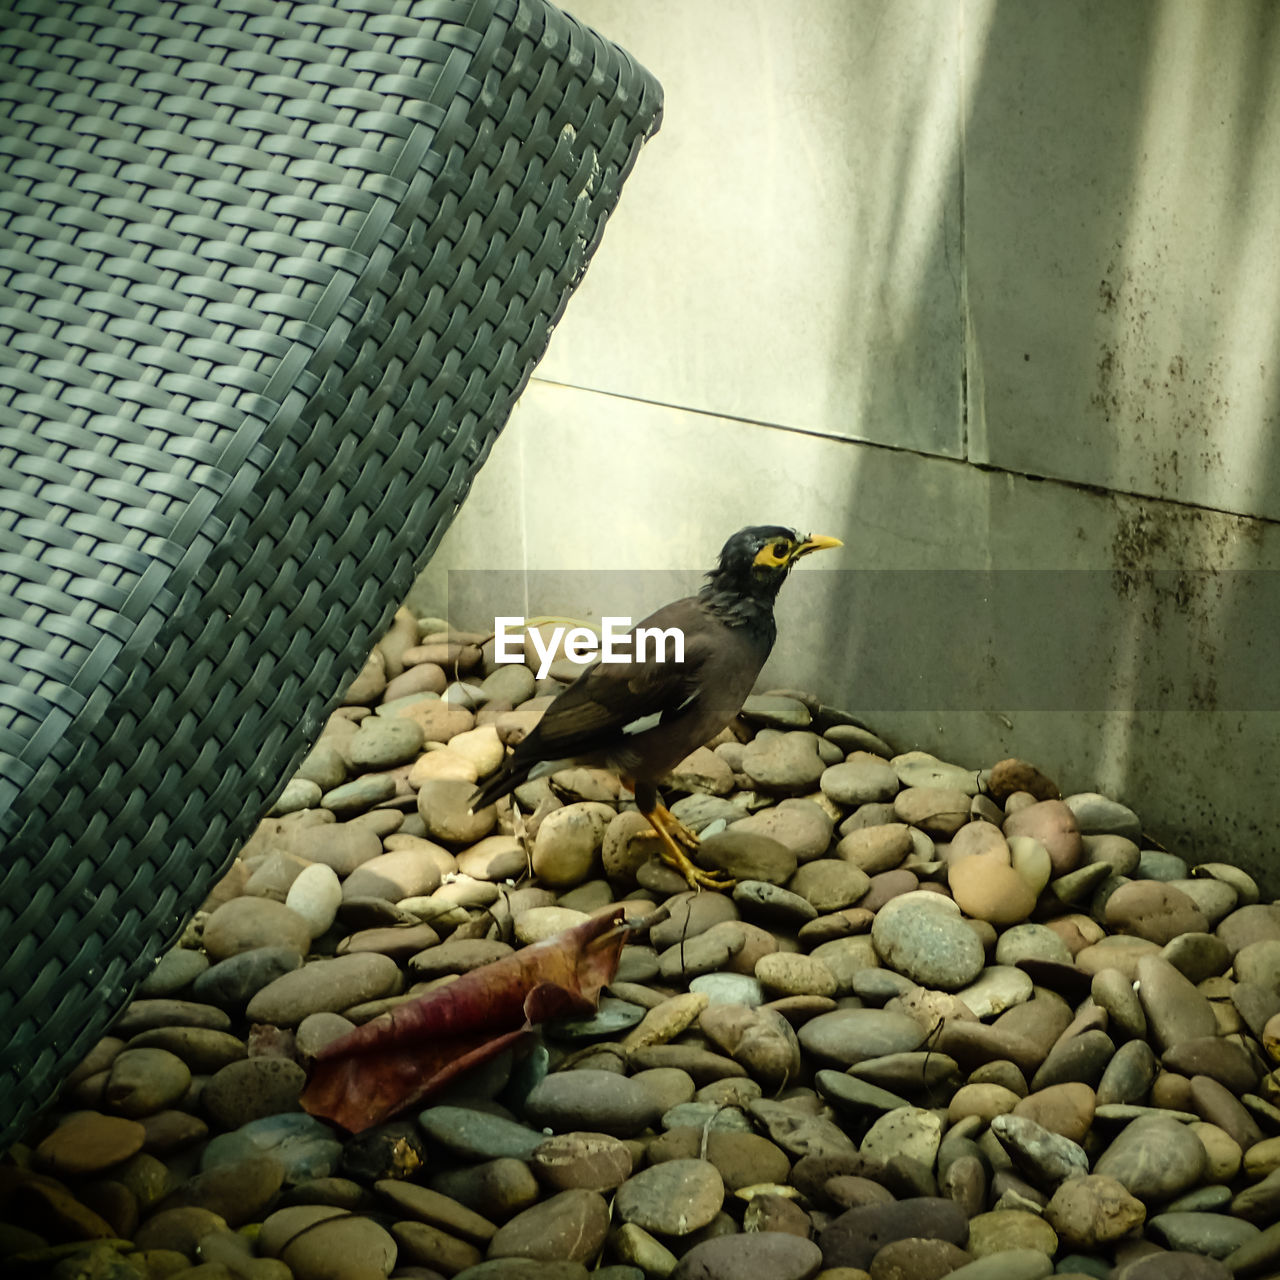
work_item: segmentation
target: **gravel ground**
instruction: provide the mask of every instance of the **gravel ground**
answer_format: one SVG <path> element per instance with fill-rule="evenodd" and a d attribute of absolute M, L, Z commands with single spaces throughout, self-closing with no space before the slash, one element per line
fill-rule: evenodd
<path fill-rule="evenodd" d="M 898 753 L 852 716 L 795 690 L 753 696 L 737 723 L 679 765 L 664 789 L 675 813 L 704 837 L 700 860 L 738 880 L 732 894 L 687 892 L 611 773 L 578 767 L 522 786 L 511 800 L 472 816 L 466 800 L 574 671 L 562 660 L 539 682 L 527 665 L 496 665 L 483 640 L 401 612 L 316 746 L 181 940 L 67 1084 L 59 1105 L 0 1168 L 0 1258 L 14 1277 L 210 1280 L 648 1279 L 1031 1280 L 1051 1274 L 1144 1280 L 1280 1277 L 1280 909 L 1243 870 L 1147 847 L 1136 812 L 1096 792 L 1068 794 L 1027 761 L 949 763 L 917 751 Z M 302 1111 L 299 1099 L 315 1054 L 359 1023 L 619 904 L 634 926 L 598 1012 L 558 1021 L 391 1120 L 354 1136 Z"/>

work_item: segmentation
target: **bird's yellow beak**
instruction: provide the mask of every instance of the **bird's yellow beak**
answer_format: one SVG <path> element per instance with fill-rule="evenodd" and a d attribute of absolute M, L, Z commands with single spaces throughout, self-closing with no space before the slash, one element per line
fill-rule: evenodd
<path fill-rule="evenodd" d="M 844 545 L 841 540 L 833 537 L 822 535 L 810 535 L 803 541 L 797 544 L 790 557 L 790 561 L 793 562 L 806 555 L 818 550 L 839 548 Z"/>

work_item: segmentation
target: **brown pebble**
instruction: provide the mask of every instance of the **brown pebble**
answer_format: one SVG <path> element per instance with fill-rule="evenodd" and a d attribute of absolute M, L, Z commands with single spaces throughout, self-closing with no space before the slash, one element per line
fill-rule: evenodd
<path fill-rule="evenodd" d="M 961 1155 L 950 1162 L 942 1178 L 941 1190 L 944 1195 L 959 1204 L 970 1220 L 981 1212 L 986 1202 L 987 1184 L 986 1168 L 982 1160 L 976 1155 Z"/>
<path fill-rule="evenodd" d="M 166 1050 L 155 1048 L 126 1049 L 113 1060 L 104 1095 L 107 1106 L 126 1117 L 138 1118 L 169 1107 L 183 1098 L 191 1084 L 191 1071 L 181 1059 Z"/>
<path fill-rule="evenodd" d="M 1137 981 L 1138 962 L 1144 957 L 1159 957 L 1161 948 L 1156 944 L 1145 939 L 1115 935 L 1109 935 L 1096 942 L 1091 942 L 1076 952 L 1074 959 L 1076 967 L 1091 976 L 1108 969 L 1118 970 L 1129 983 Z"/>
<path fill-rule="evenodd" d="M 1121 1183 L 1110 1177 L 1090 1174 L 1066 1180 L 1057 1188 L 1044 1211 L 1045 1219 L 1067 1247 L 1089 1251 L 1108 1245 L 1130 1234 L 1144 1222 L 1147 1213 L 1142 1201 L 1131 1195 Z"/>
<path fill-rule="evenodd" d="M 632 1159 L 626 1144 L 620 1139 L 607 1134 L 583 1132 L 572 1132 L 551 1137 L 532 1152 L 531 1163 L 535 1173 L 543 1183 L 553 1191 L 581 1188 L 601 1192 L 611 1191 L 619 1186 L 632 1173 Z"/>
<path fill-rule="evenodd" d="M 99 1040 L 81 1062 L 70 1072 L 64 1083 L 64 1088 L 70 1088 L 91 1076 L 107 1070 L 116 1056 L 125 1046 L 125 1041 L 117 1036 L 106 1036 Z"/>
<path fill-rule="evenodd" d="M 1060 791 L 1056 784 L 1032 763 L 1016 758 L 1007 758 L 992 766 L 987 776 L 987 789 L 993 799 L 1001 804 L 1016 792 L 1024 792 L 1039 800 L 1059 799 Z"/>
<path fill-rule="evenodd" d="M 1240 1045 L 1220 1037 L 1204 1037 L 1183 1041 L 1171 1047 L 1162 1055 L 1161 1062 L 1168 1069 L 1190 1077 L 1202 1075 L 1211 1077 L 1237 1097 L 1254 1091 L 1258 1083 L 1258 1076 L 1252 1056 Z"/>
<path fill-rule="evenodd" d="M 1136 935 L 1163 947 L 1181 934 L 1208 932 L 1208 920 L 1189 896 L 1170 884 L 1152 880 L 1138 880 L 1121 885 L 1108 899 L 1105 910 L 1106 924 L 1117 931 Z"/>
<path fill-rule="evenodd" d="M 211 1232 L 228 1230 L 228 1224 L 217 1214 L 207 1209 L 196 1207 L 179 1207 L 152 1214 L 144 1221 L 134 1237 L 134 1243 L 140 1250 L 161 1249 L 172 1250 L 193 1258 L 200 1239 Z"/>
<path fill-rule="evenodd" d="M 230 1063 L 244 1058 L 247 1053 L 245 1042 L 240 1038 L 227 1032 L 209 1028 L 177 1026 L 158 1028 L 139 1033 L 129 1041 L 129 1048 L 156 1048 L 165 1049 L 181 1059 L 193 1073 L 209 1074 Z"/>
<path fill-rule="evenodd" d="M 786 1154 L 773 1142 L 759 1134 L 712 1129 L 706 1132 L 705 1159 L 715 1166 L 729 1192 L 762 1183 L 784 1183 L 788 1180 L 791 1163 Z M 703 1130 L 681 1125 L 651 1140 L 647 1146 L 647 1156 L 651 1165 L 671 1160 L 697 1158 L 703 1151 Z"/>
<path fill-rule="evenodd" d="M 40 1235 L 56 1242 L 112 1238 L 116 1234 L 112 1224 L 77 1199 L 60 1180 L 12 1165 L 0 1165 L 0 1203 L 21 1206 L 22 1225 Z"/>
<path fill-rule="evenodd" d="M 1192 1110 L 1190 1086 L 1190 1079 L 1180 1074 L 1167 1071 L 1159 1071 L 1151 1087 L 1151 1105 L 1169 1110 L 1186 1112 Z"/>
<path fill-rule="evenodd" d="M 595 1256 L 603 1244 L 609 1228 L 609 1208 L 604 1198 L 594 1191 L 583 1189 L 571 1189 L 556 1194 L 517 1215 L 501 1227 L 489 1243 L 487 1252 L 490 1259 L 517 1257 L 556 1261 L 562 1260 L 586 1262 Z"/>
<path fill-rule="evenodd" d="M 400 1221 L 391 1226 L 391 1232 L 399 1248 L 397 1261 L 401 1264 L 397 1274 L 402 1274 L 405 1261 L 431 1268 L 433 1272 L 450 1276 L 479 1264 L 484 1256 L 480 1249 L 430 1224 L 416 1221 Z"/>
<path fill-rule="evenodd" d="M 1030 836 L 1040 841 L 1049 853 L 1055 877 L 1075 869 L 1080 863 L 1083 847 L 1078 825 L 1071 809 L 1060 799 L 1047 799 L 1022 808 L 1005 819 L 1003 830 L 1005 837 Z"/>
<path fill-rule="evenodd" d="M 851 831 L 842 837 L 836 847 L 836 855 L 852 863 L 873 877 L 879 873 L 890 871 L 899 866 L 912 849 L 912 841 L 908 824 L 900 822 L 890 822 Z"/>
<path fill-rule="evenodd" d="M 956 1060 L 962 1068 L 971 1069 L 998 1060 L 1010 1060 L 1026 1074 L 1034 1073 L 1043 1056 L 1043 1051 L 1032 1041 L 1022 1035 L 977 1022 L 951 1021 L 945 1022 L 932 1043 L 933 1051 L 944 1054 Z"/>
<path fill-rule="evenodd" d="M 386 1229 L 370 1219 L 354 1215 L 343 1214 L 315 1224 L 289 1241 L 279 1254 L 297 1280 L 325 1280 L 334 1275 L 333 1264 L 335 1258 L 341 1259 L 347 1275 L 376 1280 L 390 1275 L 395 1265 L 398 1251 L 395 1239 Z"/>
<path fill-rule="evenodd" d="M 430 1188 L 452 1198 L 478 1214 L 497 1223 L 504 1222 L 536 1203 L 540 1193 L 539 1184 L 526 1162 L 512 1157 L 501 1157 L 496 1159 L 433 1174 L 429 1182 Z"/>
<path fill-rule="evenodd" d="M 868 890 L 860 901 L 859 906 L 871 912 L 878 911 L 885 903 L 898 896 L 916 890 L 921 886 L 916 874 L 907 868 L 899 868 L 890 870 L 871 876 Z M 869 925 L 865 928 L 855 929 L 850 932 L 867 932 Z"/>
<path fill-rule="evenodd" d="M 80 1185 L 76 1190 L 82 1204 L 105 1219 L 112 1226 L 115 1235 L 123 1239 L 131 1239 L 136 1231 L 140 1218 L 141 1208 L 137 1198 L 131 1190 L 120 1183 L 109 1179 L 104 1179 Z"/>
<path fill-rule="evenodd" d="M 671 1275 L 671 1280 L 727 1280 L 750 1276 L 770 1277 L 774 1280 L 809 1280 L 817 1274 L 823 1260 L 818 1247 L 811 1241 L 786 1232 L 737 1232 L 732 1219 L 725 1215 L 720 1230 L 714 1235 L 707 1233 L 682 1257 Z M 845 1280 L 828 1270 L 823 1273 L 824 1280 Z"/>
<path fill-rule="evenodd" d="M 201 1094 L 202 1108 L 216 1127 L 226 1130 L 234 1129 L 248 1122 L 283 1112 L 300 1110 L 299 1096 L 306 1081 L 305 1072 L 296 1063 L 279 1058 L 252 1058 L 225 1066 L 209 1080 Z"/>
<path fill-rule="evenodd" d="M 913 1197 L 887 1204 L 865 1206 L 847 1211 L 836 1218 L 819 1234 L 818 1241 L 826 1265 L 868 1267 L 882 1246 L 892 1241 L 909 1238 L 945 1239 L 956 1245 L 968 1235 L 968 1220 L 961 1207 L 952 1201 L 933 1197 Z"/>
<path fill-rule="evenodd" d="M 744 1077 L 748 1074 L 745 1068 L 731 1058 L 692 1045 L 670 1044 L 647 1046 L 628 1054 L 633 1070 L 642 1070 L 658 1067 L 675 1067 L 686 1071 L 699 1086 L 728 1077 Z"/>
<path fill-rule="evenodd" d="M 972 1261 L 971 1254 L 949 1241 L 935 1239 L 909 1238 L 888 1243 L 877 1252 L 870 1265 L 871 1280 L 938 1280 L 960 1267 Z"/>
<path fill-rule="evenodd" d="M 809 1215 L 794 1200 L 779 1194 L 763 1193 L 752 1196 L 743 1217 L 743 1231 L 749 1233 L 778 1232 L 795 1235 L 807 1240 L 812 1232 L 812 1222 Z"/>
<path fill-rule="evenodd" d="M 1030 916 L 1036 905 L 1036 893 L 1024 878 L 1009 864 L 1007 854 L 994 852 L 973 854 L 949 864 L 948 881 L 953 897 L 967 915 L 1002 927 L 1022 922 Z M 973 824 L 984 827 L 990 824 Z"/>
<path fill-rule="evenodd" d="M 1236 1096 L 1217 1080 L 1202 1075 L 1192 1077 L 1189 1086 L 1190 1108 L 1208 1122 L 1224 1130 L 1245 1151 L 1263 1140 L 1264 1135 L 1257 1123 Z"/>
<path fill-rule="evenodd" d="M 823 1186 L 825 1197 L 837 1210 L 844 1210 L 868 1204 L 892 1202 L 894 1195 L 881 1184 L 869 1178 L 847 1174 L 830 1177 Z"/>
<path fill-rule="evenodd" d="M 195 1206 L 216 1213 L 234 1228 L 258 1219 L 273 1202 L 283 1182 L 285 1170 L 282 1164 L 272 1156 L 264 1155 L 216 1166 L 193 1176 L 169 1193 L 160 1204 L 159 1211 Z"/>
<path fill-rule="evenodd" d="M 1020 1101 L 1020 1095 L 1002 1085 L 995 1083 L 970 1082 L 964 1085 L 953 1094 L 948 1107 L 948 1120 L 952 1125 L 969 1116 L 975 1116 L 989 1122 L 995 1116 L 1014 1112 Z M 1040 1119 L 1033 1115 L 1032 1119 Z"/>
<path fill-rule="evenodd" d="M 70 1115 L 38 1145 L 34 1153 L 37 1166 L 59 1174 L 79 1175 L 104 1170 L 130 1157 L 143 1147 L 147 1132 L 144 1125 L 134 1120 L 87 1111 Z"/>

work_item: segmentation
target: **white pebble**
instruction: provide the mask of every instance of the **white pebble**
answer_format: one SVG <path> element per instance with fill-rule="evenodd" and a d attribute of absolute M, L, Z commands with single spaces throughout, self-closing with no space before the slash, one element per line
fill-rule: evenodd
<path fill-rule="evenodd" d="M 287 894 L 285 905 L 305 920 L 313 938 L 320 936 L 334 923 L 338 906 L 342 900 L 342 890 L 338 876 L 332 868 L 322 863 L 313 863 L 302 870 L 294 880 Z"/>

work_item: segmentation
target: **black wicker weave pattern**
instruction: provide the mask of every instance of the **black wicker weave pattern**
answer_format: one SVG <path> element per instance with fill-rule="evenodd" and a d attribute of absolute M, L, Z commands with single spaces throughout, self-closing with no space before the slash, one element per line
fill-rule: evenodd
<path fill-rule="evenodd" d="M 0 1019 L 6 1039 L 0 1076 L 0 1148 L 30 1121 L 175 936 L 291 773 L 449 522 L 538 358 L 596 243 L 640 145 L 660 119 L 660 87 L 624 54 L 541 0 L 337 0 L 323 5 L 254 0 L 105 0 L 99 5 L 29 1 L 0 9 L 0 839 Z"/>

